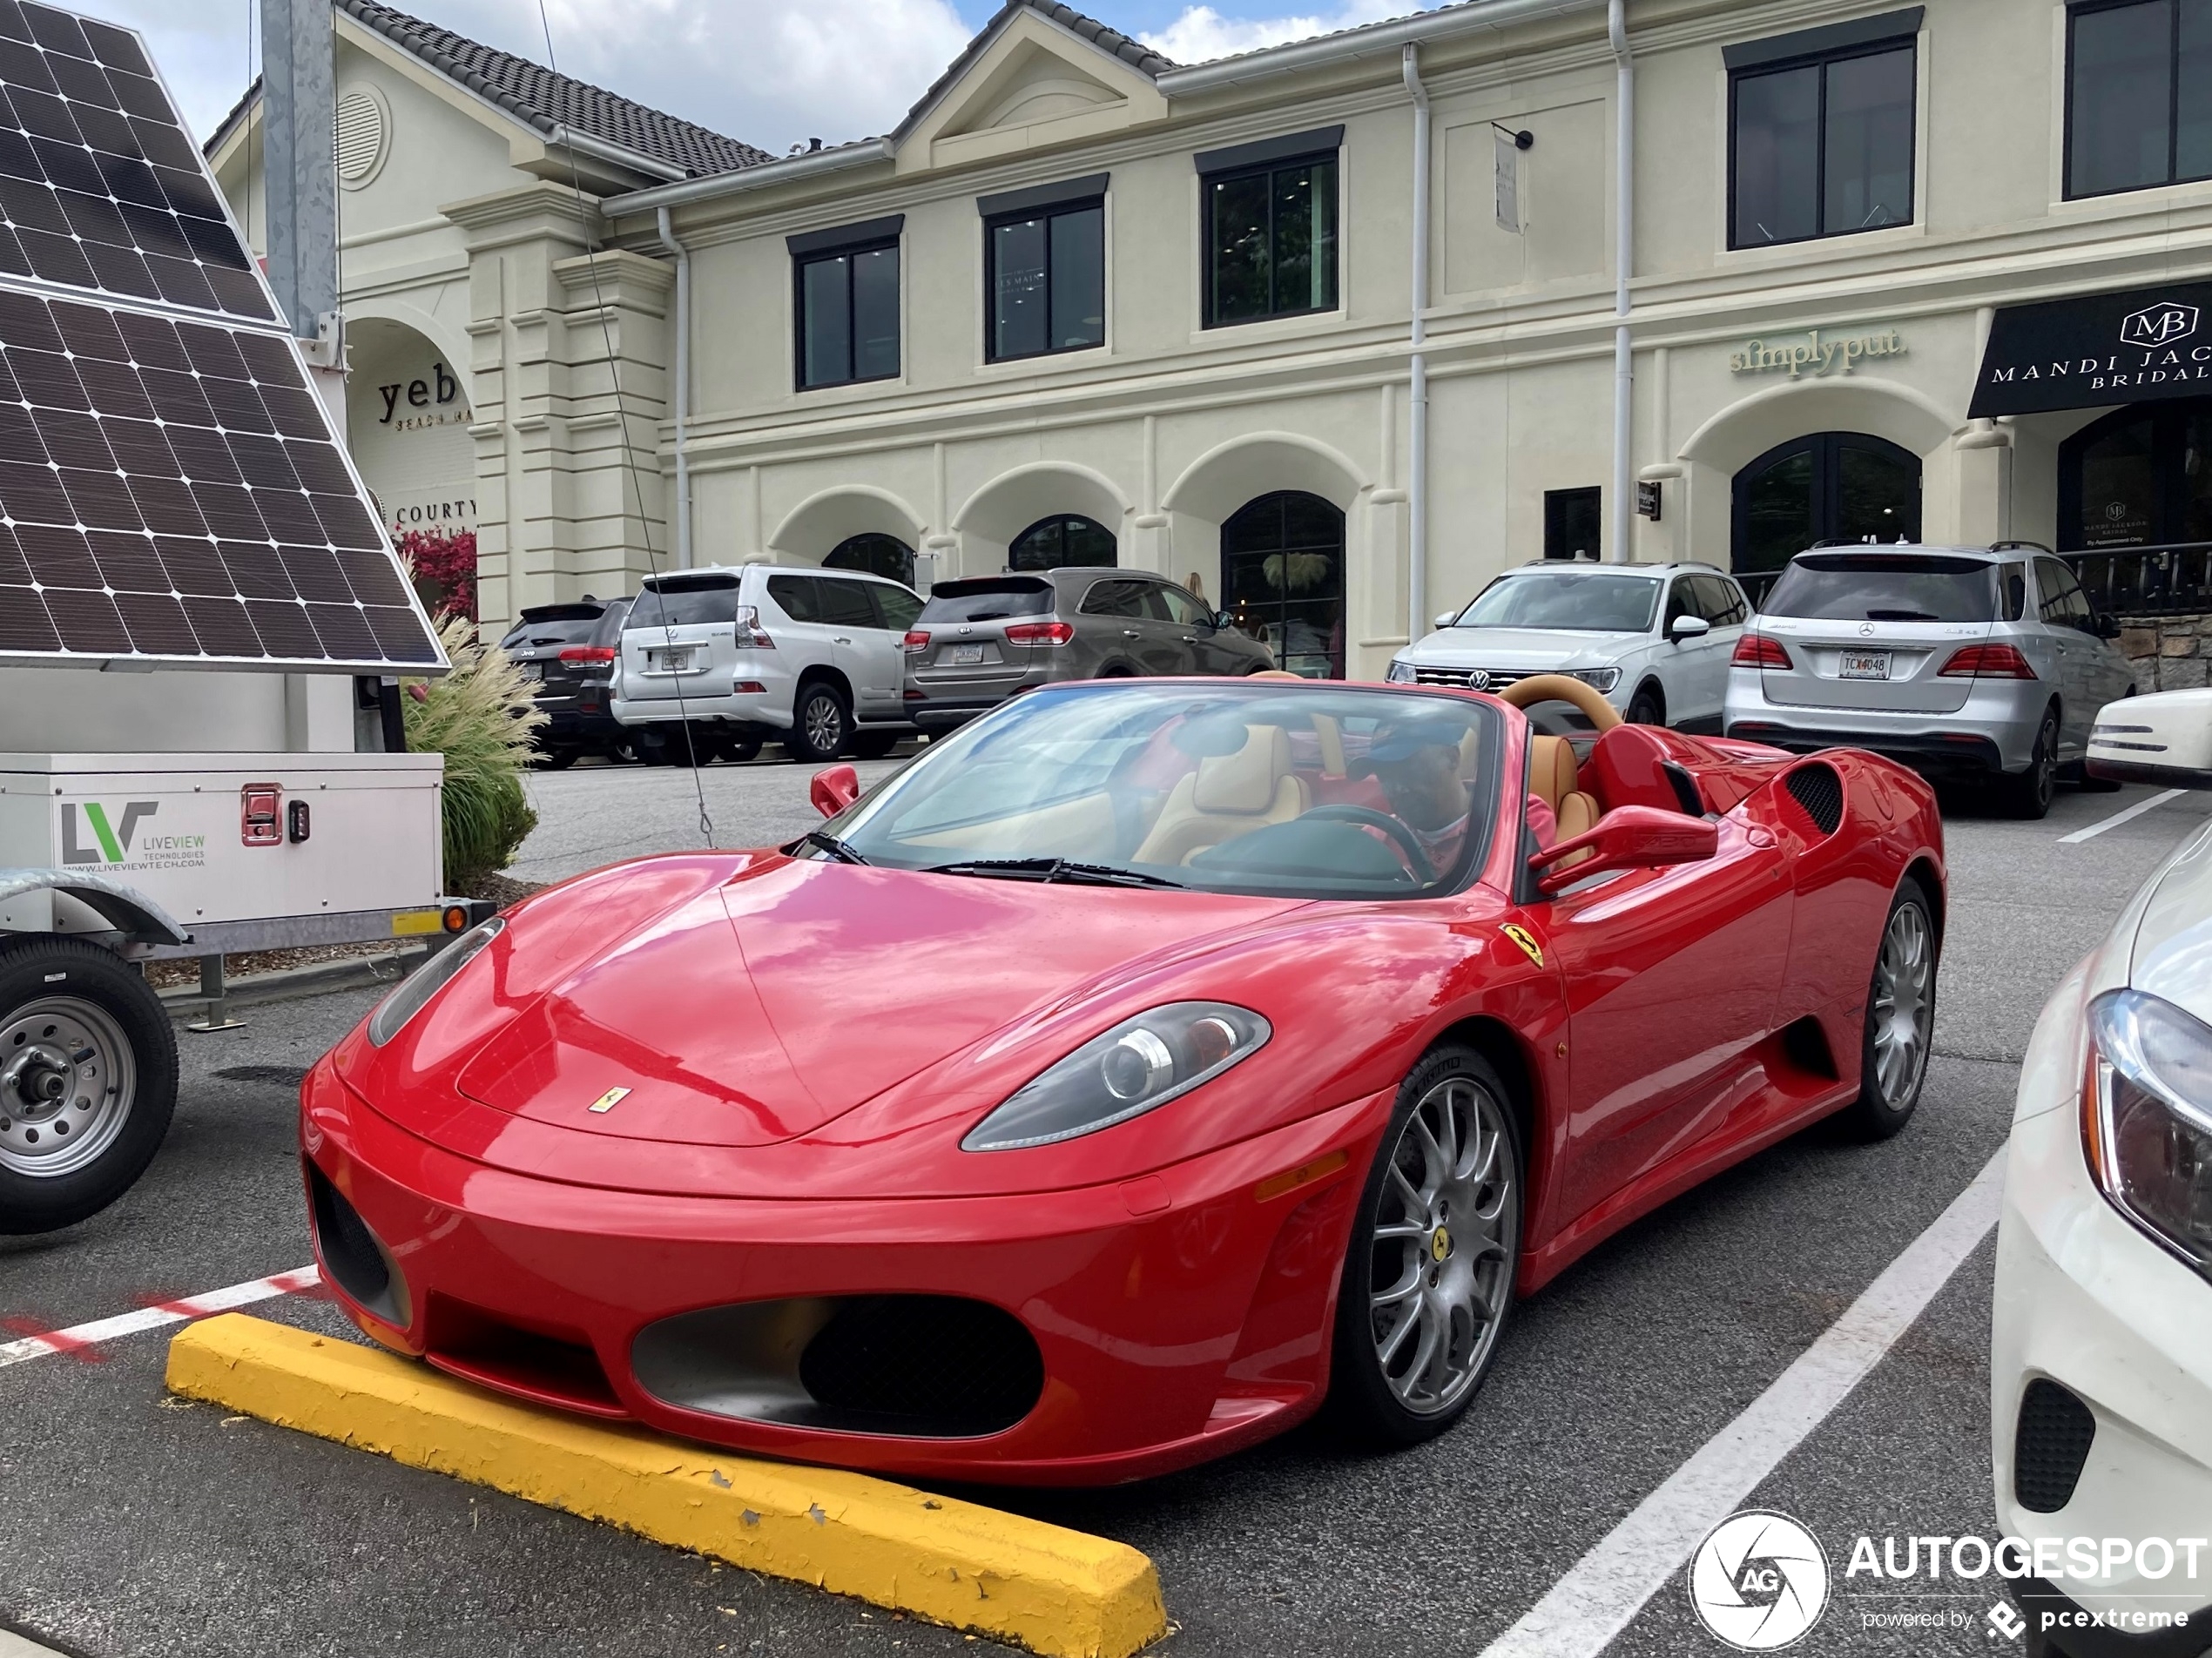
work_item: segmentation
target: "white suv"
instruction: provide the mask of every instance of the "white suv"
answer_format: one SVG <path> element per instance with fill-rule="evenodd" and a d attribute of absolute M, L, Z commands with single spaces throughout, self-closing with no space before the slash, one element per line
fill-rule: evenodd
<path fill-rule="evenodd" d="M 689 757 L 750 758 L 768 738 L 779 739 L 793 759 L 820 763 L 848 751 L 859 758 L 879 758 L 914 730 L 904 706 L 902 639 L 922 608 L 920 596 L 897 583 L 859 572 L 760 564 L 675 572 L 646 580 L 624 623 L 610 711 L 620 724 L 637 731 L 642 755 L 664 763 L 686 764 Z"/>
<path fill-rule="evenodd" d="M 1743 592 L 1729 575 L 1703 564 L 1612 564 L 1541 560 L 1496 577 L 1463 611 L 1436 617 L 1438 630 L 1397 654 L 1386 674 L 1391 682 L 1453 685 L 1494 691 L 1529 675 L 1555 671 L 1580 678 L 1604 694 L 1631 722 L 1718 731 L 1734 648 L 1750 610 Z"/>

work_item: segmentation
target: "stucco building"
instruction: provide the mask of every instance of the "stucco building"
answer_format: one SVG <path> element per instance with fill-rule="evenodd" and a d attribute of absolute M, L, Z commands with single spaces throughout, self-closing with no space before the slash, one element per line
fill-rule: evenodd
<path fill-rule="evenodd" d="M 2033 539 L 2071 550 L 2212 541 L 2212 411 L 2194 381 L 2211 373 L 2212 101 L 2181 0 L 1937 0 L 1904 8 L 1809 0 L 1629 0 L 1617 42 L 1603 0 L 1483 0 L 1204 65 L 1182 66 L 1055 0 L 1011 0 L 887 138 L 777 158 L 644 111 L 618 145 L 482 74 L 476 87 L 381 8 L 341 0 L 340 131 L 374 115 L 380 148 L 341 192 L 355 448 L 397 513 L 472 500 L 486 612 L 620 586 L 676 561 L 838 560 L 931 581 L 1025 563 L 1104 558 L 1197 578 L 1304 671 L 1375 675 L 1408 631 L 1507 565 L 1544 555 L 1704 558 L 1756 573 L 1817 538 Z M 218 138 L 218 163 L 250 224 L 250 107 Z M 1626 265 L 1626 420 L 1615 418 L 1620 266 Z"/>

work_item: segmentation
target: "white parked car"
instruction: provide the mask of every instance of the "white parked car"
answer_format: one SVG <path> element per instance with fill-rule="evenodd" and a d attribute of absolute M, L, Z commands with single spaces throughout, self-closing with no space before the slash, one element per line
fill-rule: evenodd
<path fill-rule="evenodd" d="M 2044 1551 L 2013 1590 L 2029 1617 L 2028 1651 L 2081 1658 L 2121 1652 L 2195 1658 L 2212 1639 L 2212 822 L 2188 838 L 2140 889 L 2109 933 L 2063 982 L 2043 1011 L 2027 1049 L 2012 1131 L 1995 1267 L 1992 1385 L 1993 1446 L 1998 1517 L 2002 1532 Z M 2212 788 L 2212 691 L 2133 698 L 2100 712 L 2087 760 L 2095 775 Z"/>
<path fill-rule="evenodd" d="M 1703 563 L 1611 565 L 1541 560 L 1496 577 L 1464 610 L 1436 617 L 1438 630 L 1399 653 L 1387 670 L 1389 681 L 1498 690 L 1531 674 L 1561 671 L 1593 685 L 1632 722 L 1718 731 L 1732 654 L 1750 609 L 1732 577 Z"/>
<path fill-rule="evenodd" d="M 780 740 L 792 758 L 819 764 L 847 753 L 878 758 L 914 730 L 904 708 L 904 637 L 923 606 L 919 596 L 896 582 L 855 571 L 759 564 L 673 572 L 645 580 L 624 622 L 610 708 L 617 721 L 637 732 L 640 758 L 678 765 L 718 757 L 751 758 L 765 740 Z"/>

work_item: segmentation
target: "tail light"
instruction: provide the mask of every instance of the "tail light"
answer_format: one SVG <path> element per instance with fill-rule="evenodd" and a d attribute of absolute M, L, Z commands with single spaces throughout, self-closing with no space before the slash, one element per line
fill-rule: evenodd
<path fill-rule="evenodd" d="M 606 664 L 614 662 L 617 653 L 612 646 L 569 646 L 562 649 L 558 654 L 558 660 L 565 664 Z"/>
<path fill-rule="evenodd" d="M 1793 662 L 1780 642 L 1766 636 L 1747 631 L 1739 637 L 1731 659 L 1732 664 L 1787 671 L 1794 668 Z"/>
<path fill-rule="evenodd" d="M 916 654 L 925 651 L 928 646 L 931 636 L 925 630 L 913 630 L 905 633 L 902 644 L 904 651 L 908 654 Z"/>
<path fill-rule="evenodd" d="M 1074 625 L 1062 620 L 1045 623 L 1008 624 L 1004 630 L 1004 637 L 1009 644 L 1060 646 L 1071 643 L 1075 634 Z"/>
<path fill-rule="evenodd" d="M 2010 644 L 1985 644 L 1964 647 L 1955 651 L 1939 671 L 1939 677 L 1985 677 L 2033 680 L 2038 676 L 2020 650 Z"/>
<path fill-rule="evenodd" d="M 736 643 L 742 648 L 771 650 L 775 649 L 773 640 L 760 624 L 758 608 L 751 605 L 736 606 L 734 616 Z"/>

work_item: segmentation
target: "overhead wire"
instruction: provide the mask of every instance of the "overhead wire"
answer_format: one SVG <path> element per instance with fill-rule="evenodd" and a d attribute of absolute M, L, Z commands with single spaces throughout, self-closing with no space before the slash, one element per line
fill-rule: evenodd
<path fill-rule="evenodd" d="M 587 232 L 587 254 L 594 300 L 603 341 L 603 350 L 614 395 L 616 422 L 624 454 L 624 470 L 637 501 L 639 527 L 649 566 L 649 581 L 658 581 L 660 571 L 625 405 L 597 260 Z M 694 785 L 700 831 L 709 849 L 716 846 L 715 832 L 705 795 L 698 757 L 679 672 L 673 677 L 679 722 Z M 550 71 L 559 73 L 545 1 L 536 0 Z M 583 195 L 573 143 L 564 143 L 572 188 L 580 199 Z M 676 643 L 665 602 L 658 599 L 657 589 L 647 590 L 654 592 L 666 646 Z M 676 326 L 689 327 L 690 318 L 679 316 Z M 568 122 L 556 123 L 563 133 L 568 134 Z M 617 656 L 617 675 L 623 671 Z"/>

